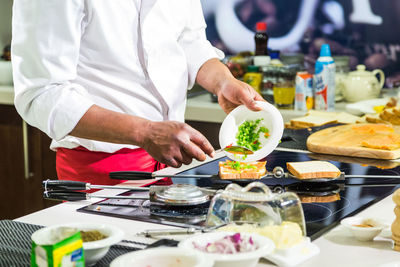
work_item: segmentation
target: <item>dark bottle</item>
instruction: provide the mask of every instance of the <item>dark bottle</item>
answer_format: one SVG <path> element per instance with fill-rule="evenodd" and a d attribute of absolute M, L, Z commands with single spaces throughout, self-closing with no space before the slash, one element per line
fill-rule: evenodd
<path fill-rule="evenodd" d="M 268 48 L 267 50 L 269 36 L 267 34 L 267 24 L 264 22 L 258 22 L 256 25 L 256 33 L 254 38 L 255 40 L 255 55 L 268 55 Z"/>

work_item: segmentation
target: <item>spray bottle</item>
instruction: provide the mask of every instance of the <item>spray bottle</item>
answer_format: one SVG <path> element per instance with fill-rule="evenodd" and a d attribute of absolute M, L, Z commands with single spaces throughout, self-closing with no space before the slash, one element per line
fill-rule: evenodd
<path fill-rule="evenodd" d="M 329 44 L 323 44 L 321 48 L 320 55 L 316 62 L 315 67 L 314 83 L 315 93 L 315 110 L 324 110 L 333 111 L 335 107 L 335 64 L 333 59 L 331 55 Z"/>

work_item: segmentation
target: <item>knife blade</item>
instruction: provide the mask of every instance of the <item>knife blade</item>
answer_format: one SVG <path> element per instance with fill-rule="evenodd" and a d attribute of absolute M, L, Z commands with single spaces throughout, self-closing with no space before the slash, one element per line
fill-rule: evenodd
<path fill-rule="evenodd" d="M 207 178 L 220 179 L 218 175 L 216 174 L 158 174 L 150 172 L 132 171 L 120 171 L 116 172 L 110 172 L 108 176 L 112 179 L 125 180 L 136 180 L 164 178 L 166 177 L 173 178 Z"/>

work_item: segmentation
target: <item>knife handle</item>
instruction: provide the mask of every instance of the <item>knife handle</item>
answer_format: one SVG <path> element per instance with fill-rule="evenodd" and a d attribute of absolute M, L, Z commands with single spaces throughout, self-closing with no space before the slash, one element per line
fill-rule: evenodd
<path fill-rule="evenodd" d="M 42 185 L 46 192 L 48 189 L 67 190 L 90 190 L 90 183 L 80 182 L 80 181 L 60 180 L 47 180 L 42 182 Z"/>
<path fill-rule="evenodd" d="M 89 199 L 88 194 L 83 192 L 67 191 L 46 191 L 43 193 L 43 197 L 46 199 L 56 200 L 73 201 L 85 200 Z"/>
<path fill-rule="evenodd" d="M 119 171 L 117 172 L 111 172 L 110 171 L 109 176 L 111 179 L 126 180 L 135 180 L 152 179 L 154 178 L 151 172 L 132 171 Z"/>

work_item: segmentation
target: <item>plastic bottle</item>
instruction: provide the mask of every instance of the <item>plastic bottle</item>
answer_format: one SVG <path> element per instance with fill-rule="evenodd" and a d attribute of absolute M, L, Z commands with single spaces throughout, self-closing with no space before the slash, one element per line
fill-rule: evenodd
<path fill-rule="evenodd" d="M 247 69 L 247 73 L 243 76 L 243 81 L 250 85 L 251 86 L 259 93 L 261 93 L 262 74 L 262 73 L 259 72 L 259 66 L 249 65 Z"/>
<path fill-rule="evenodd" d="M 268 55 L 268 51 L 267 49 L 268 45 L 268 41 L 269 37 L 267 34 L 267 24 L 264 22 L 258 22 L 256 25 L 256 33 L 254 37 L 255 41 L 255 56 L 264 55 Z"/>
<path fill-rule="evenodd" d="M 315 92 L 315 110 L 327 110 L 332 111 L 335 107 L 335 64 L 331 54 L 330 48 L 328 44 L 323 44 L 321 47 L 320 55 L 316 62 L 315 67 L 314 84 Z"/>
<path fill-rule="evenodd" d="M 279 51 L 276 51 L 274 50 L 270 52 L 269 55 L 271 59 L 270 65 L 271 64 L 273 66 L 279 67 L 283 66 L 283 64 L 280 59 L 279 56 Z"/>

